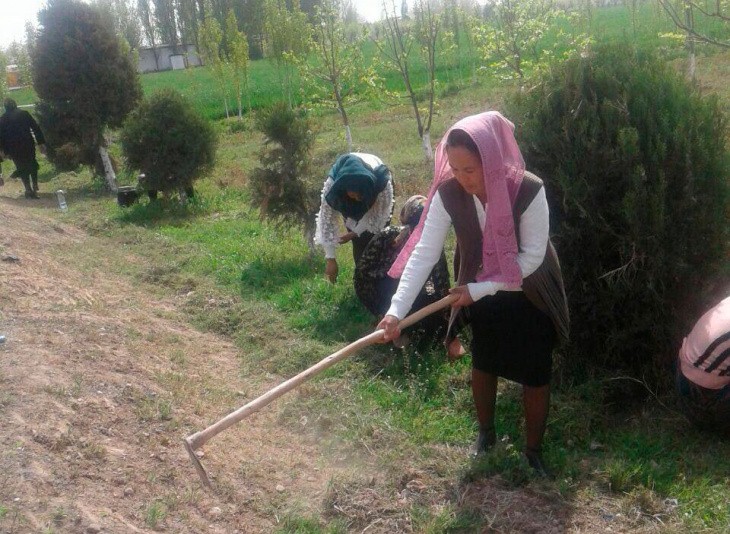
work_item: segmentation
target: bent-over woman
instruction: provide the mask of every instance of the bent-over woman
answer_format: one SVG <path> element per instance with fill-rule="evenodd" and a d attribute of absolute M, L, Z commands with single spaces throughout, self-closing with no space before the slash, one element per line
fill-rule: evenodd
<path fill-rule="evenodd" d="M 399 335 L 398 323 L 409 311 L 419 289 L 441 253 L 448 230 L 453 225 L 456 234 L 455 271 L 457 283 L 451 291 L 459 296 L 452 309 L 451 325 L 458 315 L 472 326 L 472 391 L 479 424 L 479 432 L 474 448 L 475 454 L 485 451 L 495 443 L 495 407 L 498 376 L 522 384 L 526 431 L 526 456 L 529 463 L 539 474 L 547 474 L 541 453 L 549 406 L 552 353 L 558 339 L 568 337 L 568 310 L 558 258 L 549 239 L 549 214 L 543 182 L 527 171 L 513 133 L 514 125 L 499 113 L 493 111 L 465 118 L 451 128 L 437 148 L 435 175 L 426 209 L 425 221 L 414 231 L 389 274 L 402 277 L 387 314 L 377 327 L 385 329 L 385 340 L 395 339 Z M 447 340 L 454 335 L 449 330 Z"/>
<path fill-rule="evenodd" d="M 320 209 L 316 219 L 315 244 L 323 246 L 326 259 L 326 276 L 333 283 L 337 280 L 338 268 L 335 251 L 338 245 L 352 241 L 355 265 L 373 235 L 389 225 L 393 207 L 393 185 L 390 171 L 376 155 L 362 153 L 349 153 L 339 157 L 331 168 L 322 191 Z M 338 219 L 341 215 L 347 232 L 339 236 Z"/>

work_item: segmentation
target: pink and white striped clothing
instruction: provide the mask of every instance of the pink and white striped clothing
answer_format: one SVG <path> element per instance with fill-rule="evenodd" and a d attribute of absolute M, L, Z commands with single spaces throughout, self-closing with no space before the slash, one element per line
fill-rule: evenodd
<path fill-rule="evenodd" d="M 687 379 L 699 386 L 709 389 L 719 389 L 730 385 L 730 295 L 707 312 L 701 317 L 684 341 L 679 353 L 679 358 L 682 372 Z"/>

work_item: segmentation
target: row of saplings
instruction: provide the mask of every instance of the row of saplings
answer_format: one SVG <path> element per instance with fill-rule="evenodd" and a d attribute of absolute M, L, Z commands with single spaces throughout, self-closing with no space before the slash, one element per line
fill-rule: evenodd
<path fill-rule="evenodd" d="M 723 260 L 728 251 L 728 211 L 727 123 L 716 100 L 704 97 L 666 62 L 648 53 L 626 47 L 605 46 L 568 61 L 549 71 L 531 90 L 520 92 L 506 104 L 505 114 L 517 124 L 517 137 L 529 170 L 544 178 L 551 212 L 551 230 L 561 258 L 571 312 L 571 343 L 563 350 L 560 376 L 576 379 L 598 371 L 630 373 L 666 387 L 671 383 L 669 367 L 681 339 L 702 311 L 717 300 L 722 292 Z M 163 91 L 148 98 L 127 118 L 120 140 L 128 166 L 146 175 L 145 189 L 183 192 L 213 164 L 216 141 L 214 129 L 175 91 Z M 264 216 L 282 223 L 301 225 L 308 234 L 318 205 L 318 193 L 325 170 L 311 166 L 312 130 L 303 115 L 282 106 L 261 114 L 259 125 L 267 137 L 260 168 L 250 176 L 251 197 Z"/>

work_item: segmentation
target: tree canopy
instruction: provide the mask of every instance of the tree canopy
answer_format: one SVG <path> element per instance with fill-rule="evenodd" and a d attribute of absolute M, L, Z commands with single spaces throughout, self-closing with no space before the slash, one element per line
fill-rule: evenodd
<path fill-rule="evenodd" d="M 79 146 L 83 155 L 81 163 L 93 164 L 97 149 L 104 146 L 103 134 L 105 127 L 118 127 L 140 99 L 142 92 L 137 72 L 129 54 L 125 53 L 110 21 L 104 18 L 99 9 L 77 0 L 52 0 L 38 14 L 40 26 L 32 55 L 32 67 L 33 85 L 41 102 L 39 109 L 42 125 L 48 134 L 51 151 L 49 155 L 53 158 L 53 149 L 69 142 Z"/>

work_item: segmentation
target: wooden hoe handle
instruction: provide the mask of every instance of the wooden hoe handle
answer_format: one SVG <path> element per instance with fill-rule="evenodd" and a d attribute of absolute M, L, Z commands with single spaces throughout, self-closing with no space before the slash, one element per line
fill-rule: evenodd
<path fill-rule="evenodd" d="M 361 349 L 380 341 L 384 334 L 383 330 L 379 329 L 366 336 L 359 339 L 321 360 L 321 361 L 282 383 L 201 431 L 184 438 L 185 447 L 204 485 L 210 487 L 210 482 L 194 450 L 201 447 L 208 441 L 218 434 L 269 404 L 276 399 L 309 379 Z M 450 305 L 458 299 L 457 295 L 451 294 L 415 312 L 399 322 L 399 326 L 402 330 L 412 325 L 425 317 Z"/>

